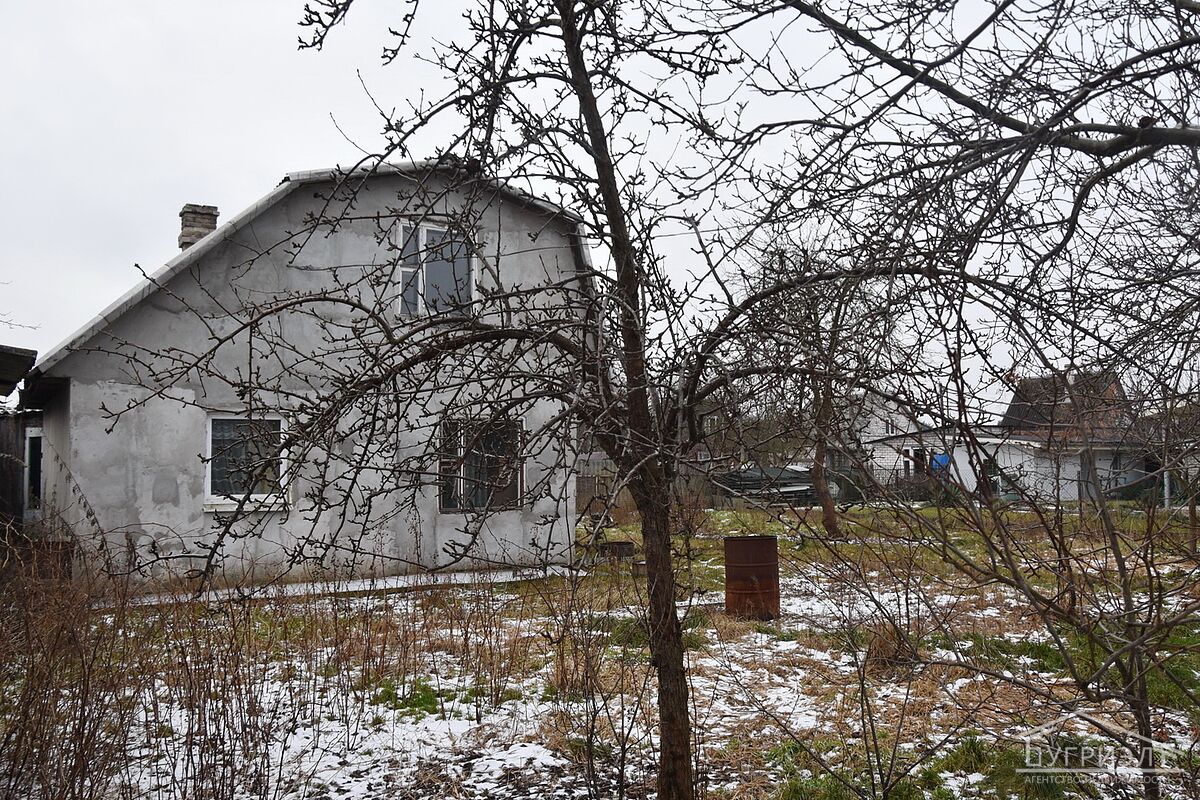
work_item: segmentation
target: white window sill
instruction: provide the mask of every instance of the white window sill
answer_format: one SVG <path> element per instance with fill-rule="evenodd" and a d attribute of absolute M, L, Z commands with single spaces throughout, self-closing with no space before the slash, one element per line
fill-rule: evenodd
<path fill-rule="evenodd" d="M 240 500 L 223 497 L 210 497 L 203 503 L 203 512 L 208 513 L 233 513 L 238 512 L 240 507 L 241 513 L 263 513 L 286 512 L 289 507 L 285 499 L 277 497 L 256 497 L 246 500 L 244 504 Z"/>

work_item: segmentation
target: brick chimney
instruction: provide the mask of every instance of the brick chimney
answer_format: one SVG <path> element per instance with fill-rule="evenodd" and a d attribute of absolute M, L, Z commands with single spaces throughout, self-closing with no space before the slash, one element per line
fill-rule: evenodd
<path fill-rule="evenodd" d="M 194 244 L 217 227 L 218 209 L 214 206 L 189 204 L 183 206 L 180 212 L 181 224 L 181 231 L 178 238 L 178 243 L 181 250 L 185 250 Z"/>

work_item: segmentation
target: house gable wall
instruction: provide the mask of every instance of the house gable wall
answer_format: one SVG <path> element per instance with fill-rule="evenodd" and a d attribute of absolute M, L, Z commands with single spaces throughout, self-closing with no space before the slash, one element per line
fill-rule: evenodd
<path fill-rule="evenodd" d="M 173 558 L 190 552 L 200 559 L 214 536 L 216 510 L 205 506 L 206 429 L 209 410 L 244 411 L 244 405 L 230 386 L 210 380 L 184 379 L 157 397 L 146 387 L 155 385 L 150 367 L 163 367 L 162 353 L 195 351 L 234 326 L 223 310 L 240 306 L 242 297 L 265 298 L 327 287 L 333 268 L 345 279 L 362 274 L 365 265 L 385 263 L 394 256 L 378 240 L 381 224 L 393 222 L 399 196 L 414 184 L 398 175 L 377 178 L 357 197 L 352 216 L 334 231 L 316 231 L 292 262 L 288 245 L 301 241 L 308 218 L 322 212 L 322 184 L 294 191 L 251 221 L 48 369 L 46 376 L 69 379 L 64 408 L 56 415 L 48 408 L 48 426 L 57 425 L 52 441 L 111 547 L 127 549 L 158 573 L 197 565 L 195 560 Z M 445 563 L 445 544 L 461 538 L 462 517 L 439 514 L 433 486 L 416 500 L 389 517 L 386 527 L 365 531 L 328 514 L 314 522 L 294 513 L 267 512 L 255 536 L 227 541 L 223 549 L 229 574 L 282 569 L 305 541 L 316 546 L 338 539 L 377 557 L 355 559 L 355 572 L 404 572 L 408 561 L 431 567 Z M 483 287 L 545 285 L 575 274 L 570 224 L 516 203 L 494 199 L 481 216 L 476 235 L 482 258 L 476 262 L 476 282 Z M 565 554 L 572 538 L 570 483 L 564 473 L 562 501 L 545 500 L 522 509 L 494 514 L 479 539 L 477 553 L 486 562 L 531 563 L 548 551 Z M 321 347 L 321 330 L 307 314 L 280 315 L 279 334 L 301 354 Z M 241 337 L 219 350 L 212 368 L 228 376 L 246 369 L 250 350 Z M 303 392 L 321 378 L 322 366 L 296 360 L 300 379 L 284 379 L 282 388 Z M 558 411 L 548 402 L 527 417 L 526 427 L 534 427 Z M 61 503 L 64 514 L 80 532 L 87 533 L 73 504 Z M 292 501 L 313 488 L 300 469 Z M 536 473 L 552 469 L 548 453 L 527 466 Z M 330 551 L 327 560 L 345 560 L 348 548 Z M 352 313 L 336 305 L 327 312 L 331 318 Z M 134 362 L 111 351 L 137 352 Z M 114 422 L 110 412 L 133 407 Z M 547 540 L 531 549 L 532 535 Z"/>

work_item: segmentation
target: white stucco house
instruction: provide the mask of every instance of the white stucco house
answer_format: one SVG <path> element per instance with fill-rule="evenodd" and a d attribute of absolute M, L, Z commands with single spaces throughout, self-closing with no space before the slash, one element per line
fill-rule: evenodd
<path fill-rule="evenodd" d="M 369 500 L 342 502 L 362 486 L 322 479 L 317 470 L 340 480 L 338 459 L 349 461 L 361 441 L 330 442 L 302 459 L 279 444 L 288 438 L 294 410 L 321 381 L 323 367 L 344 376 L 372 354 L 372 341 L 329 345 L 327 324 L 314 315 L 279 316 L 272 353 L 254 344 L 216 349 L 211 360 L 162 387 L 150 379 L 183 355 L 202 352 L 249 298 L 288 297 L 361 285 L 374 293 L 396 337 L 428 314 L 519 286 L 527 309 L 554 303 L 590 270 L 576 217 L 564 209 L 483 177 L 460 185 L 461 168 L 442 161 L 379 166 L 366 174 L 319 170 L 289 174 L 260 200 L 218 227 L 216 208 L 188 205 L 182 213 L 181 252 L 37 362 L 25 380 L 21 405 L 40 411 L 40 515 L 47 534 L 77 540 L 80 560 L 104 558 L 142 576 L 186 575 L 212 562 L 227 581 L 321 568 L 352 575 L 387 574 L 442 567 L 538 564 L 568 560 L 574 532 L 574 482 L 555 443 L 527 447 L 525 434 L 562 411 L 556 400 L 535 401 L 501 422 L 427 418 L 409 405 L 381 423 L 381 435 L 398 439 L 393 451 L 420 446 L 416 431 L 437 431 L 444 448 L 424 485 L 412 492 L 388 495 L 389 463 L 377 463 Z M 308 369 L 304 379 L 248 400 L 236 380 L 212 380 L 212 376 L 262 372 L 287 359 Z M 472 220 L 456 252 L 449 252 L 451 218 Z M 394 282 L 382 287 L 368 275 L 391 274 Z M 521 325 L 519 308 L 505 322 Z M 435 416 L 441 398 L 434 398 L 428 414 Z"/>
<path fill-rule="evenodd" d="M 981 492 L 985 481 L 996 496 L 1052 503 L 1094 498 L 1147 479 L 1147 444 L 1135 422 L 1136 416 L 1115 373 L 1094 372 L 1066 376 L 1056 375 L 1025 378 L 1015 383 L 1005 412 L 996 424 L 965 428 L 957 426 L 929 427 L 914 425 L 908 429 L 866 441 L 876 482 L 884 486 L 897 486 L 929 475 L 970 496 Z"/>

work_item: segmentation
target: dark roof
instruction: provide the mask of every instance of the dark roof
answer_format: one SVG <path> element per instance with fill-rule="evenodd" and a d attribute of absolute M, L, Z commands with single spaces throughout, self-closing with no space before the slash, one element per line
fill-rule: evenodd
<path fill-rule="evenodd" d="M 4 345 L 0 345 L 0 397 L 6 396 L 11 393 L 32 367 L 36 359 L 36 351 Z"/>
<path fill-rule="evenodd" d="M 999 427 L 1019 430 L 1064 429 L 1084 426 L 1091 430 L 1120 429 L 1129 417 L 1128 401 L 1117 374 L 1108 371 L 1042 376 L 1021 379 L 1014 389 L 1012 397 Z"/>
<path fill-rule="evenodd" d="M 714 476 L 712 480 L 719 486 L 735 492 L 752 491 L 784 487 L 799 481 L 811 481 L 810 471 L 787 467 L 764 467 L 752 466 L 740 470 Z"/>

